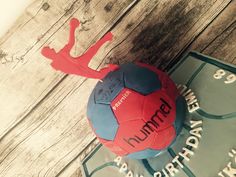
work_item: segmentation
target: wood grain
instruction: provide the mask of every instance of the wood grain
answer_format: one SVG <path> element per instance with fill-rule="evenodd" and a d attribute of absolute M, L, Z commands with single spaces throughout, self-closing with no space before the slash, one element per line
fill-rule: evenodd
<path fill-rule="evenodd" d="M 90 93 L 96 82 L 76 76 L 66 76 L 61 73 L 53 71 L 49 66 L 49 61 L 45 60 L 39 53 L 40 48 L 46 44 L 59 49 L 63 45 L 68 33 L 68 20 L 72 15 L 81 19 L 83 25 L 78 31 L 77 43 L 73 51 L 74 55 L 81 54 L 93 43 L 111 29 L 115 37 L 113 42 L 105 45 L 94 58 L 90 65 L 95 68 L 107 63 L 122 63 L 128 61 L 141 60 L 149 63 L 153 63 L 164 68 L 176 60 L 180 56 L 190 49 L 200 50 L 208 54 L 212 54 L 216 57 L 224 58 L 227 54 L 229 60 L 235 60 L 233 52 L 235 48 L 235 15 L 230 13 L 235 13 L 235 2 L 220 0 L 216 1 L 192 0 L 171 0 L 155 1 L 151 0 L 141 1 L 73 1 L 67 1 L 61 0 L 57 2 L 47 1 L 46 6 L 44 1 L 36 1 L 18 21 L 13 29 L 0 42 L 2 53 L 0 57 L 14 52 L 14 50 L 27 51 L 23 57 L 23 61 L 14 60 L 0 65 L 1 76 L 0 81 L 0 99 L 7 101 L 0 102 L 0 106 L 5 109 L 0 110 L 0 120 L 4 122 L 0 127 L 0 133 L 2 137 L 0 144 L 0 176 L 10 177 L 15 176 L 47 176 L 74 177 L 79 174 L 78 167 L 80 163 L 80 155 L 84 148 L 95 138 L 88 125 L 86 118 L 86 103 Z M 221 20 L 225 27 L 220 25 Z M 216 48 L 222 51 L 216 52 Z"/>
<path fill-rule="evenodd" d="M 191 43 L 189 45 L 182 53 L 179 53 L 179 58 L 183 57 L 187 53 L 192 50 L 194 50 L 213 57 L 217 58 L 221 60 L 232 64 L 236 64 L 236 52 L 235 54 L 236 46 L 235 47 L 236 43 L 235 44 L 236 38 L 236 29 L 235 31 L 236 25 L 236 1 L 234 0 L 219 14 L 216 19 L 212 21 L 206 29 L 202 31 L 200 35 Z M 173 60 L 170 63 L 169 67 L 173 66 L 179 60 Z"/>
<path fill-rule="evenodd" d="M 130 34 L 129 38 L 115 49 L 114 50 L 113 55 L 115 53 L 119 55 L 119 57 L 124 59 L 128 58 L 132 60 L 140 60 L 147 63 L 153 64 L 160 68 L 165 69 L 171 61 L 178 59 L 179 54 L 183 52 L 201 33 L 221 12 L 232 1 L 196 1 L 192 0 L 184 1 L 178 0 L 180 1 L 162 1 L 163 5 L 157 6 L 149 16 L 141 23 L 139 28 L 137 28 Z M 123 52 L 125 48 L 127 50 Z"/>
<path fill-rule="evenodd" d="M 214 20 L 202 34 L 189 46 L 188 50 L 196 50 L 201 52 L 205 54 L 219 59 L 232 64 L 236 64 L 236 31 L 236 1 L 232 1 L 226 9 L 220 14 L 219 15 L 216 20 Z"/>
<path fill-rule="evenodd" d="M 44 43 L 50 43 L 50 45 L 58 49 L 67 42 L 68 33 L 67 20 L 71 17 L 66 14 L 64 14 L 66 20 L 57 22 L 44 36 L 39 43 L 33 45 L 33 46 L 27 54 L 28 60 L 10 67 L 10 65 L 2 65 L 6 71 L 5 75 L 1 81 L 5 87 L 14 91 L 4 90 L 3 100 L 9 100 L 3 104 L 10 104 L 4 107 L 10 110 L 4 112 L 2 119 L 13 123 L 7 133 L 2 137 L 0 145 L 0 176 L 16 176 L 22 174 L 26 176 L 54 176 L 83 149 L 94 136 L 87 124 L 85 116 L 86 104 L 91 88 L 97 82 L 90 80 L 84 84 L 85 79 L 80 77 L 71 76 L 66 81 L 70 83 L 69 88 L 63 80 L 67 77 L 63 74 L 52 70 L 48 62 L 40 55 L 39 50 Z M 76 1 L 73 7 L 73 16 L 81 18 L 82 27 L 79 30 L 78 42 L 80 47 L 75 46 L 76 51 L 74 54 L 82 53 L 94 42 L 112 28 L 115 23 L 122 18 L 122 15 L 125 14 L 136 1 L 112 1 L 113 5 L 108 9 L 105 8 L 106 4 L 111 3 L 111 1 L 84 1 L 82 7 L 76 8 Z M 65 99 L 69 96 L 76 91 L 77 95 L 73 95 L 74 103 L 71 99 L 66 103 Z M 21 111 L 27 111 L 23 116 L 19 117 L 15 114 L 22 114 Z M 9 112 L 14 109 L 14 115 L 10 117 Z M 11 107 L 12 105 L 16 107 L 15 104 L 19 107 L 19 111 Z M 18 84 L 18 86 L 11 87 L 7 84 Z M 54 14 L 50 14 L 48 17 L 54 18 Z M 32 107 L 26 110 L 23 108 L 31 106 Z M 18 75 L 20 75 L 21 79 L 19 84 L 19 79 Z M 18 100 L 21 96 L 25 99 Z M 82 90 L 78 91 L 82 84 Z M 1 127 L 7 128 L 6 124 Z M 82 105 L 78 100 L 82 100 Z M 40 109 L 35 109 L 37 105 Z M 26 89 L 21 87 L 29 87 Z M 24 97 L 28 96 L 28 100 Z M 42 100 L 46 95 L 46 99 Z M 13 97 L 11 101 L 10 96 Z M 65 113 L 60 114 L 61 111 Z"/>
<path fill-rule="evenodd" d="M 106 33 L 106 31 L 112 27 L 127 9 L 135 0 L 114 2 L 114 4 L 111 11 L 107 12 L 104 8 L 109 1 L 66 1 L 62 0 L 60 1 L 48 1 L 49 7 L 46 11 L 41 9 L 44 4 L 40 3 L 36 3 L 32 4 L 32 13 L 31 10 L 31 6 L 26 12 L 26 14 L 21 17 L 16 24 L 17 27 L 13 28 L 13 32 L 9 32 L 9 35 L 1 40 L 0 53 L 4 53 L 1 60 L 4 64 L 0 64 L 0 101 L 0 107 L 5 109 L 0 109 L 0 119 L 1 123 L 0 128 L 0 137 L 2 137 L 29 114 L 32 109 L 39 104 L 42 99 L 57 85 L 65 75 L 62 73 L 52 70 L 50 66 L 50 61 L 45 59 L 40 53 L 40 50 L 42 46 L 49 43 L 57 49 L 61 48 L 65 43 L 68 37 L 68 19 L 70 19 L 72 15 L 75 17 L 80 17 L 82 25 L 79 31 L 79 35 L 78 40 L 79 46 L 76 46 L 75 55 L 83 53 L 88 47 Z M 36 14 L 32 15 L 34 11 Z M 8 59 L 13 57 L 13 59 Z"/>

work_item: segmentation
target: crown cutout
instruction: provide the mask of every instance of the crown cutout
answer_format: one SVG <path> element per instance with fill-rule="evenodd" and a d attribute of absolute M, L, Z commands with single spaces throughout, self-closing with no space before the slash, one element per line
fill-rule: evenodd
<path fill-rule="evenodd" d="M 75 43 L 75 31 L 77 27 L 79 27 L 80 23 L 76 18 L 72 18 L 70 22 L 70 29 L 69 42 L 58 52 L 48 46 L 43 47 L 42 52 L 41 50 L 42 55 L 52 60 L 51 66 L 56 70 L 58 70 L 63 72 L 67 74 L 73 74 L 78 75 L 89 78 L 98 79 L 103 79 L 109 72 L 119 69 L 118 65 L 108 64 L 109 65 L 103 68 L 98 71 L 91 68 L 88 65 L 91 60 L 96 54 L 103 44 L 109 41 L 111 41 L 113 36 L 111 32 L 109 32 L 106 34 L 98 41 L 89 48 L 85 53 L 80 56 L 76 57 L 71 57 L 70 52 Z"/>

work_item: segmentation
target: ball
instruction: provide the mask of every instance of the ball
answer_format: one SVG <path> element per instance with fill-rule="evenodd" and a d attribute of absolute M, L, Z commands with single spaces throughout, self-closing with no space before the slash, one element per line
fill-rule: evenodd
<path fill-rule="evenodd" d="M 90 96 L 87 108 L 87 114 L 89 122 L 93 130 L 100 141 L 103 144 L 113 152 L 118 155 L 136 159 L 143 159 L 155 156 L 172 144 L 181 130 L 184 120 L 186 112 L 186 102 L 183 96 L 180 95 L 174 82 L 170 79 L 168 75 L 152 66 L 141 63 L 128 63 L 120 66 L 119 69 L 111 72 L 101 81 L 97 83 Z"/>

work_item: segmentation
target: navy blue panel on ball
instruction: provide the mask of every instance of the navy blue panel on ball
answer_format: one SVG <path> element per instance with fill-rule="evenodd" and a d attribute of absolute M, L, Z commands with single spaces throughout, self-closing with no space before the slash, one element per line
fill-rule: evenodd
<path fill-rule="evenodd" d="M 153 157 L 159 154 L 161 151 L 150 149 L 144 149 L 146 150 L 135 152 L 136 153 L 132 153 L 126 156 L 127 157 L 133 159 L 144 159 L 148 158 Z"/>
<path fill-rule="evenodd" d="M 114 71 L 109 73 L 103 80 L 103 82 L 98 82 L 98 83 L 95 88 L 95 102 L 97 103 L 110 104 L 111 102 L 119 93 L 124 87 L 123 75 L 123 71 L 119 69 L 119 70 Z"/>
<path fill-rule="evenodd" d="M 94 90 L 93 90 L 89 98 L 87 105 L 87 115 L 89 118 L 93 115 L 93 111 L 96 106 L 95 99 Z"/>
<path fill-rule="evenodd" d="M 181 132 L 185 118 L 186 117 L 187 105 L 185 98 L 182 96 L 178 96 L 176 100 L 176 116 L 174 125 L 176 132 L 177 135 Z"/>
<path fill-rule="evenodd" d="M 111 109 L 110 105 L 102 104 L 96 104 L 94 101 L 94 92 L 93 92 L 90 97 L 88 104 L 87 110 L 87 114 L 92 126 L 93 127 L 96 134 L 100 137 L 107 140 L 114 140 L 117 131 L 119 126 L 117 121 Z"/>
<path fill-rule="evenodd" d="M 122 65 L 122 69 L 124 72 L 125 83 L 125 87 L 134 90 L 139 93 L 145 95 L 149 94 L 161 88 L 161 82 L 158 78 L 158 75 L 152 71 L 146 68 L 130 63 Z"/>

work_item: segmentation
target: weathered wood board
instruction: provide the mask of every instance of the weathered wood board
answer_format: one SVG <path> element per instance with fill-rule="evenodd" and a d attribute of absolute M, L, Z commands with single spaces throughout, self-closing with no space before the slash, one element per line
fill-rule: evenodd
<path fill-rule="evenodd" d="M 76 47 L 76 54 L 85 52 L 86 49 L 99 38 L 103 35 L 114 25 L 121 15 L 127 11 L 127 8 L 135 2 L 135 0 L 131 1 L 119 1 L 119 3 L 115 3 L 108 16 L 106 10 L 103 8 L 111 1 L 105 1 L 99 2 L 93 1 L 89 2 L 85 1 L 77 1 L 73 2 L 67 1 L 49 1 L 50 6 L 46 11 L 42 10 L 43 6 L 36 10 L 35 6 L 39 4 L 32 4 L 32 12 L 30 13 L 31 8 L 18 20 L 17 24 L 18 28 L 13 28 L 16 32 L 8 32 L 11 34 L 7 38 L 3 38 L 0 43 L 2 52 L 7 54 L 7 56 L 1 58 L 2 63 L 6 63 L 0 65 L 0 88 L 2 91 L 0 94 L 0 100 L 7 100 L 0 103 L 0 107 L 4 107 L 0 112 L 1 118 L 0 135 L 4 135 L 27 115 L 61 80 L 65 76 L 63 73 L 57 72 L 48 67 L 50 62 L 40 55 L 40 48 L 46 43 L 51 43 L 55 48 L 59 49 L 64 44 L 68 37 L 68 20 L 72 17 L 70 16 L 80 17 L 82 25 L 78 39 L 79 47 Z M 28 13 L 35 14 L 33 13 L 37 12 L 30 20 Z"/>
<path fill-rule="evenodd" d="M 37 0 L 31 5 L 23 16 L 19 19 L 14 27 L 5 37 L 0 40 L 0 47 L 2 51 L 0 59 L 3 64 L 0 65 L 0 101 L 0 118 L 1 122 L 0 129 L 1 140 L 0 145 L 0 176 L 50 176 L 70 176 L 79 174 L 78 168 L 81 151 L 87 146 L 94 137 L 88 125 L 86 118 L 86 103 L 89 95 L 96 81 L 76 76 L 68 76 L 53 70 L 49 67 L 50 62 L 40 55 L 40 49 L 43 45 L 47 44 L 58 49 L 64 45 L 68 35 L 68 20 L 73 16 L 79 18 L 82 22 L 82 26 L 77 32 L 77 43 L 73 50 L 75 55 L 81 54 L 93 43 L 111 29 L 115 37 L 112 43 L 108 43 L 100 50 L 91 63 L 92 67 L 96 68 L 107 62 L 120 63 L 127 61 L 140 60 L 154 64 L 160 67 L 165 68 L 188 50 L 193 49 L 224 59 L 229 62 L 235 62 L 235 43 L 236 39 L 235 28 L 236 4 L 232 1 L 174 0 L 154 1 L 150 0 L 140 1 L 73 1 L 41 1 Z"/>
<path fill-rule="evenodd" d="M 60 82 L 65 75 L 59 72 L 55 72 L 50 66 L 48 61 L 42 57 L 39 50 L 44 42 L 52 43 L 53 47 L 58 47 L 57 44 L 63 46 L 68 37 L 68 28 L 67 20 L 70 19 L 71 13 L 76 17 L 80 17 L 83 25 L 80 30 L 79 43 L 82 44 L 76 51 L 81 53 L 111 28 L 129 8 L 136 1 L 121 1 L 114 3 L 111 9 L 109 9 L 109 15 L 104 15 L 108 13 L 106 6 L 111 1 L 93 2 L 78 2 L 74 2 L 73 8 L 69 14 L 63 8 L 59 17 L 65 21 L 58 21 L 57 16 L 51 7 L 55 5 L 55 9 L 64 7 L 63 5 L 57 6 L 59 4 L 51 1 L 50 8 L 46 11 L 48 15 L 44 20 L 39 13 L 33 19 L 33 23 L 28 22 L 27 25 L 23 25 L 24 31 L 18 33 L 25 36 L 21 46 L 21 40 L 14 36 L 4 40 L 1 45 L 2 51 L 4 47 L 10 50 L 24 50 L 24 43 L 27 45 L 31 38 L 37 37 L 37 29 L 41 35 L 43 26 L 50 28 L 50 30 L 47 29 L 43 38 L 36 44 L 32 43 L 30 50 L 24 57 L 25 59 L 22 63 L 15 61 L 1 65 L 1 99 L 1 107 L 5 108 L 1 110 L 1 133 L 2 137 L 0 147 L 1 151 L 0 160 L 1 175 L 12 175 L 26 173 L 25 175 L 38 174 L 43 169 L 48 170 L 46 167 L 50 168 L 49 162 L 56 157 L 43 156 L 41 163 L 38 160 L 35 168 L 31 168 L 34 164 L 28 158 L 30 157 L 29 153 L 33 154 L 32 159 L 42 155 L 45 147 L 48 148 L 53 146 L 53 141 L 48 141 L 49 145 L 44 144 L 47 139 L 37 137 L 32 145 L 39 149 L 42 154 L 34 152 L 27 144 L 28 150 L 24 148 L 21 150 L 26 150 L 26 155 L 19 152 L 15 155 L 21 155 L 25 156 L 16 163 L 7 160 L 7 157 L 14 151 L 15 147 L 21 144 L 47 119 L 47 116 L 40 112 L 31 116 L 35 109 L 35 106 L 41 107 L 45 112 L 51 112 L 63 99 L 71 90 L 63 95 L 61 100 L 57 100 L 55 96 L 60 97 L 63 92 L 59 87 L 59 96 L 55 91 L 54 101 L 49 103 L 45 106 L 40 106 L 43 98 L 53 92 L 52 91 Z M 81 135 L 85 137 L 86 133 L 87 125 L 83 127 L 83 123 L 87 120 L 83 118 L 81 123 L 79 114 L 74 120 L 80 123 L 81 133 L 77 134 L 78 141 L 73 141 L 78 143 L 76 150 L 81 151 L 83 147 Z M 84 82 L 84 78 L 79 77 L 75 77 L 73 88 L 77 87 Z M 28 36 L 34 23 L 38 24 L 42 24 L 33 29 L 32 37 Z M 72 108 L 76 108 L 77 103 L 85 112 L 85 104 L 79 104 L 76 102 Z M 51 28 L 46 19 L 55 18 Z M 65 122 L 60 125 L 69 125 L 69 120 L 65 119 L 68 116 L 62 117 Z M 42 150 L 37 141 L 41 141 L 44 145 Z M 88 97 L 84 98 L 79 96 L 75 99 L 80 99 L 85 101 Z M 14 132 L 14 139 L 7 137 Z M 7 172 L 5 167 L 9 168 L 9 164 L 14 170 L 9 169 Z M 29 161 L 28 166 L 21 161 Z M 63 130 L 57 134 L 63 136 Z M 63 146 L 61 150 L 67 153 L 69 152 L 64 150 Z M 93 136 L 90 132 L 88 139 Z M 72 124 L 68 128 L 72 131 Z M 59 161 L 62 156 L 57 156 Z M 96 14 L 96 16 L 92 17 L 91 14 Z M 64 168 L 66 163 L 62 162 Z M 91 30 L 87 29 L 87 24 Z M 56 168 L 61 168 L 58 164 Z M 96 82 L 91 80 L 89 83 Z M 54 128 L 58 129 L 56 124 Z M 50 171 L 54 174 L 54 170 Z M 17 137 L 21 139 L 16 140 Z M 88 20 L 90 17 L 90 23 Z"/>

